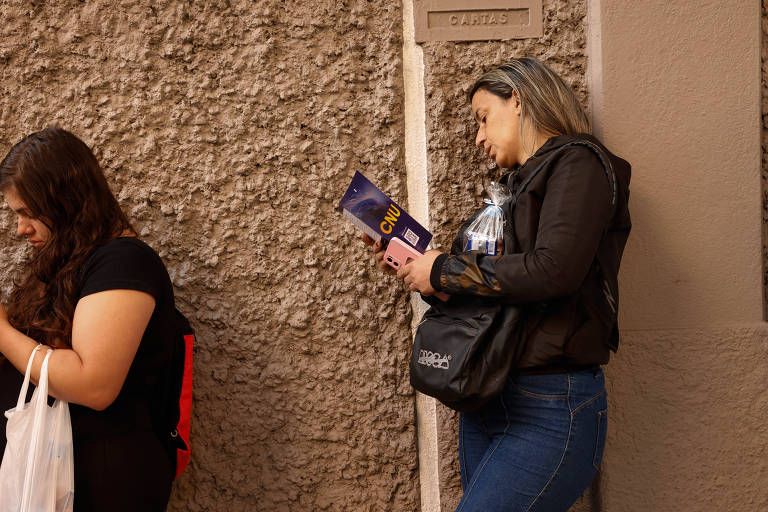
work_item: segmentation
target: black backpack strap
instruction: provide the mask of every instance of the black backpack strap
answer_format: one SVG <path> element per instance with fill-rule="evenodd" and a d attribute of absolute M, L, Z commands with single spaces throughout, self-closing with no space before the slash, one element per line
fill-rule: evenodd
<path fill-rule="evenodd" d="M 605 154 L 602 148 L 591 142 L 586 140 L 579 140 L 577 141 L 573 141 L 561 147 L 564 148 L 570 146 L 582 146 L 587 147 L 593 151 L 601 162 L 607 179 L 609 183 L 611 208 L 611 212 L 609 218 L 612 218 L 615 213 L 617 205 L 617 180 L 611 161 Z"/>
<path fill-rule="evenodd" d="M 610 160 L 599 146 L 587 140 L 576 140 L 565 144 L 554 151 L 522 182 L 511 201 L 516 202 L 519 197 L 525 190 L 530 183 L 554 157 L 561 153 L 565 149 L 572 146 L 583 146 L 589 148 L 594 152 L 601 162 L 607 179 L 609 183 L 610 192 L 611 210 L 610 218 L 614 215 L 617 203 L 617 185 L 615 173 Z"/>
<path fill-rule="evenodd" d="M 608 280 L 603 270 L 604 265 L 601 261 L 600 252 L 600 246 L 598 246 L 598 250 L 595 256 L 595 262 L 603 295 L 611 311 L 613 320 L 607 344 L 614 352 L 618 350 L 619 342 L 618 319 L 618 306 L 616 297 L 618 293 L 617 284 L 615 289 Z M 597 145 L 588 141 L 583 140 L 579 141 L 575 141 L 564 146 L 571 145 L 581 145 L 590 148 L 598 157 L 602 163 L 611 192 L 611 208 L 609 216 L 609 221 L 614 217 L 617 207 L 617 179 L 610 159 L 606 157 L 604 151 Z M 606 226 L 606 233 L 609 227 Z"/>
<path fill-rule="evenodd" d="M 509 222 L 505 221 L 505 232 L 513 232 L 513 213 L 516 202 L 531 182 L 544 168 L 553 158 L 561 153 L 565 149 L 572 146 L 583 146 L 592 150 L 598 157 L 602 164 L 607 179 L 609 183 L 611 208 L 609 218 L 612 219 L 615 213 L 617 205 L 617 185 L 615 173 L 610 160 L 599 146 L 587 140 L 576 140 L 565 144 L 556 149 L 549 155 L 539 165 L 520 185 L 515 192 L 510 200 L 504 205 L 505 209 L 505 217 Z M 505 241 L 505 250 L 509 252 L 514 252 L 514 245 L 507 246 Z"/>
<path fill-rule="evenodd" d="M 604 172 L 609 184 L 611 207 L 609 217 L 609 222 L 615 215 L 617 207 L 617 180 L 612 164 L 602 148 L 588 140 L 576 140 L 565 144 L 554 151 L 522 182 L 509 202 L 505 214 L 509 218 L 508 229 L 513 230 L 512 223 L 514 206 L 520 196 L 526 189 L 530 183 L 556 155 L 560 154 L 565 148 L 573 146 L 585 146 L 594 152 L 602 164 Z M 619 338 L 618 333 L 618 319 L 616 298 L 618 290 L 614 290 L 602 271 L 603 266 L 600 261 L 600 252 L 599 248 L 595 256 L 595 262 L 597 266 L 603 295 L 612 312 L 613 318 L 613 324 L 608 342 L 609 347 L 615 351 L 618 349 Z M 606 233 L 608 228 L 606 224 Z"/>

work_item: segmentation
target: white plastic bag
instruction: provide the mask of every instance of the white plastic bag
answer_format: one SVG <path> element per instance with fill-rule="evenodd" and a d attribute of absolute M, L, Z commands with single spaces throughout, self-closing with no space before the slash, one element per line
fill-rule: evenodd
<path fill-rule="evenodd" d="M 72 433 L 68 403 L 57 399 L 52 407 L 48 407 L 48 361 L 52 350 L 48 350 L 41 368 L 39 382 L 29 403 L 25 404 L 32 364 L 38 345 L 30 357 L 16 407 L 5 412 L 8 419 L 6 431 L 7 443 L 0 469 L 0 512 L 72 512 L 74 497 L 74 479 Z"/>
<path fill-rule="evenodd" d="M 464 248 L 468 251 L 480 251 L 489 255 L 500 255 L 503 251 L 504 246 L 503 237 L 504 215 L 502 205 L 512 197 L 510 191 L 505 185 L 495 182 L 488 182 L 485 188 L 489 197 L 483 201 L 488 205 L 464 231 Z"/>

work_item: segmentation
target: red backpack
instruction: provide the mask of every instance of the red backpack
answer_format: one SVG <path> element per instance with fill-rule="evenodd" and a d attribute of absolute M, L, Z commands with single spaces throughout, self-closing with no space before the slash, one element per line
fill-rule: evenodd
<path fill-rule="evenodd" d="M 173 354 L 170 366 L 169 385 L 166 413 L 167 415 L 165 423 L 167 427 L 169 447 L 172 457 L 176 460 L 175 480 L 186 468 L 191 458 L 190 433 L 191 413 L 193 397 L 192 391 L 193 371 L 193 349 L 195 341 L 195 334 L 186 317 L 176 308 L 175 313 L 175 330 Z"/>

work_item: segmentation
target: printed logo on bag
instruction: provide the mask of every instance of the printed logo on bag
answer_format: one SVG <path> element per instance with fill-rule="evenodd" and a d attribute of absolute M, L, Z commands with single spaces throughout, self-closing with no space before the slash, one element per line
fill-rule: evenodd
<path fill-rule="evenodd" d="M 453 355 L 448 354 L 442 355 L 439 353 L 422 349 L 417 362 L 419 364 L 445 370 L 449 369 L 449 365 Z"/>

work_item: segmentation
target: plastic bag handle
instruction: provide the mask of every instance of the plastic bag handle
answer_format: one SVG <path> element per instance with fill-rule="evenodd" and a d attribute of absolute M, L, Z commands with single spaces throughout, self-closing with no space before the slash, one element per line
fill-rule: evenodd
<path fill-rule="evenodd" d="M 48 348 L 45 357 L 41 366 L 40 375 L 38 382 L 37 389 L 43 397 L 38 402 L 36 405 L 36 409 L 42 413 L 48 405 L 48 373 L 49 359 L 54 350 Z"/>
<path fill-rule="evenodd" d="M 25 376 L 21 390 L 18 398 L 16 407 L 14 411 L 20 411 L 23 407 L 25 403 L 30 379 L 32 365 L 34 360 L 35 354 L 42 348 L 42 344 L 38 344 L 33 350 L 29 358 L 28 364 L 26 370 Z"/>
<path fill-rule="evenodd" d="M 34 402 L 34 414 L 33 427 L 30 436 L 31 441 L 29 447 L 21 504 L 22 504 L 21 510 L 27 510 L 30 506 L 32 492 L 36 483 L 32 476 L 38 469 L 35 463 L 38 459 L 38 452 L 41 448 L 39 445 L 39 440 L 43 426 L 43 418 L 48 400 L 48 364 L 50 356 L 53 351 L 49 348 L 43 361 L 40 372 L 40 376 L 33 400 Z M 25 376 L 25 384 L 28 384 L 32 358 L 31 356 Z M 33 353 L 38 349 L 42 345 L 38 345 Z"/>

